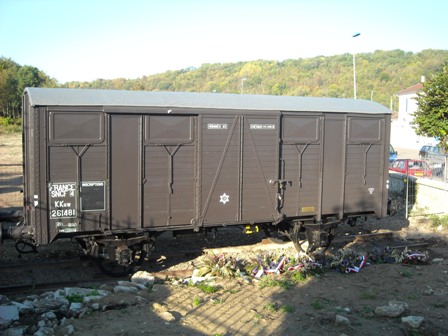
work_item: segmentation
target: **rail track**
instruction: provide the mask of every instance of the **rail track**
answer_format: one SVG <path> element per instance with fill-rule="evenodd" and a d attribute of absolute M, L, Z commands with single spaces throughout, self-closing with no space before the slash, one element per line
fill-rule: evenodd
<path fill-rule="evenodd" d="M 63 287 L 98 287 L 103 284 L 112 284 L 119 280 L 128 280 L 130 277 L 112 278 L 103 274 L 98 270 L 93 260 L 84 258 L 78 255 L 58 259 L 50 258 L 38 260 L 29 260 L 9 261 L 0 263 L 0 291 L 5 294 L 32 293 L 46 291 Z M 177 249 L 162 246 L 151 255 L 148 262 L 142 266 L 142 270 L 148 271 L 157 279 L 165 279 L 169 277 L 190 277 L 193 271 L 192 260 L 206 252 L 221 253 L 229 253 L 260 250 L 272 250 L 280 248 L 293 248 L 292 242 L 272 241 L 265 238 L 255 244 L 233 246 L 200 248 L 180 245 Z M 390 246 L 395 249 L 403 249 L 407 247 L 414 249 L 425 249 L 429 246 L 427 242 L 420 242 L 412 244 L 405 243 L 393 237 L 393 232 L 382 232 L 380 233 L 368 233 L 352 235 L 340 235 L 334 239 L 333 244 L 335 249 L 352 244 L 371 242 Z M 183 264 L 183 269 L 175 268 L 178 264 Z"/>

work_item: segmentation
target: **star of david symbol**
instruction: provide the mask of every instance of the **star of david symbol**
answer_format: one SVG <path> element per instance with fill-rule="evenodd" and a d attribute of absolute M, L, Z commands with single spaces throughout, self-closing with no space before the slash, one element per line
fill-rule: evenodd
<path fill-rule="evenodd" d="M 225 204 L 230 201 L 229 199 L 229 195 L 228 195 L 225 193 L 220 196 L 220 201 L 218 201 L 222 203 Z"/>

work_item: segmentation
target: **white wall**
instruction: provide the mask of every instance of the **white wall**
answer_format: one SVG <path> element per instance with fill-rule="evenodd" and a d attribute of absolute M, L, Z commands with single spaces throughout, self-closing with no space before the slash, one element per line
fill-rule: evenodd
<path fill-rule="evenodd" d="M 414 120 L 412 115 L 417 109 L 417 103 L 416 99 L 417 95 L 416 93 L 411 93 L 409 94 L 405 94 L 399 95 L 399 102 L 398 121 L 402 123 L 410 123 Z"/>
<path fill-rule="evenodd" d="M 401 123 L 397 120 L 392 122 L 391 127 L 391 143 L 394 148 L 398 148 L 419 149 L 424 145 L 435 145 L 436 141 L 432 138 L 429 138 L 416 135 L 414 131 L 408 123 Z"/>
<path fill-rule="evenodd" d="M 419 149 L 424 145 L 434 145 L 437 143 L 434 138 L 430 138 L 417 135 L 412 127 L 412 123 L 414 118 L 413 115 L 417 109 L 416 93 L 399 94 L 399 103 L 398 118 L 392 122 L 391 129 L 391 144 L 396 148 L 400 148 Z"/>

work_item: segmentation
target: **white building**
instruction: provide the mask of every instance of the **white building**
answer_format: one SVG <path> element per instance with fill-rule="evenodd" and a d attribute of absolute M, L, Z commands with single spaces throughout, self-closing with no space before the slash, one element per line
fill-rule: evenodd
<path fill-rule="evenodd" d="M 424 145 L 434 145 L 437 143 L 434 138 L 430 138 L 417 135 L 412 127 L 413 119 L 414 119 L 413 114 L 418 109 L 416 98 L 418 93 L 423 87 L 423 83 L 419 83 L 398 92 L 399 103 L 398 118 L 392 121 L 391 130 L 391 144 L 396 148 L 420 149 Z M 422 82 L 425 80 L 422 76 Z"/>

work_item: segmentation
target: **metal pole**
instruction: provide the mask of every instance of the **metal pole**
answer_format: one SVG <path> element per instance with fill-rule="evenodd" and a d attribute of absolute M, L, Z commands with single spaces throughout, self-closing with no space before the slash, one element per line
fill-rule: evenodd
<path fill-rule="evenodd" d="M 357 99 L 357 94 L 356 77 L 356 66 L 355 55 L 355 51 L 353 48 L 353 75 L 354 93 L 354 99 Z M 356 33 L 351 36 L 354 38 L 360 36 L 360 33 Z"/>
<path fill-rule="evenodd" d="M 406 219 L 409 218 L 409 179 L 408 170 L 406 170 L 406 179 L 405 177 L 406 182 L 406 186 L 405 203 L 405 217 Z"/>
<path fill-rule="evenodd" d="M 445 166 L 441 167 L 445 169 L 442 169 L 443 176 L 443 180 L 446 182 L 448 182 L 448 155 L 445 155 L 444 160 L 444 165 Z M 448 189 L 448 184 L 447 186 L 447 191 Z"/>

